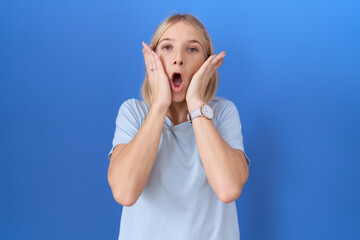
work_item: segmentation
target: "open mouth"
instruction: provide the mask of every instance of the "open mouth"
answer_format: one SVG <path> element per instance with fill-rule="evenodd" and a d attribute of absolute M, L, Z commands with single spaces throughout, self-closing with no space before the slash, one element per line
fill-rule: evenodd
<path fill-rule="evenodd" d="M 178 73 L 174 73 L 172 79 L 172 83 L 173 81 L 174 86 L 179 87 L 182 82 L 182 76 Z"/>
<path fill-rule="evenodd" d="M 173 90 L 173 91 L 178 92 L 182 90 L 184 83 L 183 75 L 180 73 L 175 72 L 175 73 L 172 74 L 171 82 L 171 86 Z"/>

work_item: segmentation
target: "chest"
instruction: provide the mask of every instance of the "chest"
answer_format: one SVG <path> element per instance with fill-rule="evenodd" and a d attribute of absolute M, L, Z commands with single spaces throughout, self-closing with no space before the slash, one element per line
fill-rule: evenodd
<path fill-rule="evenodd" d="M 191 193 L 189 192 L 197 191 L 206 184 L 207 181 L 203 166 L 199 155 L 194 134 L 192 128 L 187 131 L 183 131 L 179 132 L 167 130 L 163 130 L 158 149 L 157 156 L 152 171 L 152 176 L 156 176 L 158 183 L 166 188 L 176 192 L 173 194 L 185 195 Z"/>

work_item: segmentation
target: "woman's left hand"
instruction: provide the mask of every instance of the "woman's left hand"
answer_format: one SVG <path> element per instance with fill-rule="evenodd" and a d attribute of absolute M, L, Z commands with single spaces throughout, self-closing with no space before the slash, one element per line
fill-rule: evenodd
<path fill-rule="evenodd" d="M 213 55 L 208 58 L 194 75 L 187 90 L 186 96 L 186 100 L 188 107 L 189 112 L 190 112 L 198 107 L 200 107 L 203 102 L 204 104 L 204 98 L 206 89 L 210 79 L 221 64 L 223 63 L 226 52 L 224 51 L 216 55 Z"/>

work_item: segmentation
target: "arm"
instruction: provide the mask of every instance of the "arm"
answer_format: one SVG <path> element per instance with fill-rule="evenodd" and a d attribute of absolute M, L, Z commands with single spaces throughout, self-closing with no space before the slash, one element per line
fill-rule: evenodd
<path fill-rule="evenodd" d="M 135 204 L 145 187 L 149 178 L 156 156 L 166 113 L 165 109 L 153 104 L 143 124 L 134 138 L 127 144 L 122 144 L 116 146 L 111 157 L 108 172 L 108 181 L 115 199 L 119 204 L 126 206 L 131 206 Z"/>
<path fill-rule="evenodd" d="M 213 122 L 203 117 L 199 117 L 193 120 L 193 127 L 199 154 L 204 167 L 205 172 L 210 185 L 219 199 L 226 203 L 232 202 L 240 196 L 243 186 L 247 180 L 248 176 L 248 168 L 244 154 L 239 150 L 233 149 L 223 138 L 219 133 L 213 123 Z M 211 78 L 220 65 L 223 63 L 226 52 L 223 51 L 216 55 L 213 55 L 208 58 L 194 75 L 188 88 L 186 96 L 186 100 L 188 105 L 188 112 L 192 111 L 204 103 L 206 88 Z"/>
<path fill-rule="evenodd" d="M 108 173 L 108 181 L 116 201 L 125 206 L 132 206 L 140 196 L 144 189 L 147 183 L 156 158 L 158 148 L 167 110 L 171 102 L 171 93 L 169 80 L 166 74 L 159 56 L 145 43 L 143 43 L 143 52 L 150 86 L 152 94 L 152 105 L 146 118 L 143 124 L 129 143 L 125 145 L 121 145 L 116 147 L 111 158 Z"/>
<path fill-rule="evenodd" d="M 240 196 L 243 187 L 248 178 L 249 173 L 247 164 L 244 153 L 240 150 L 232 148 L 222 137 L 218 132 L 212 121 L 207 119 L 204 117 L 198 117 L 193 120 L 193 127 L 198 150 L 208 181 L 215 193 L 222 202 L 229 203 L 236 200 Z M 199 103 L 193 104 L 189 106 L 189 112 L 201 105 L 200 101 Z"/>

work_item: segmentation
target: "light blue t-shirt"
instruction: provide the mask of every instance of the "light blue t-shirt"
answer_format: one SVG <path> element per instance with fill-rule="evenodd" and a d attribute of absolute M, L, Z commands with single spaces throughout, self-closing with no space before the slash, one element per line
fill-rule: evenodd
<path fill-rule="evenodd" d="M 157 154 L 151 173 L 146 186 L 136 203 L 130 207 L 123 207 L 120 226 L 119 240 L 233 240 L 239 240 L 240 236 L 235 202 L 223 203 L 214 192 L 207 179 L 197 148 L 194 132 L 190 122 L 184 122 L 174 126 L 166 115 Z M 110 160 L 113 149 L 117 144 L 130 142 L 143 124 L 150 108 L 145 102 L 133 98 L 124 102 L 119 109 L 116 121 L 116 128 L 113 141 L 113 145 L 108 156 Z M 234 103 L 224 98 L 218 97 L 210 102 L 215 114 L 212 120 L 219 133 L 231 147 L 244 151 L 243 140 L 239 115 Z M 251 160 L 245 155 L 249 166 Z"/>

